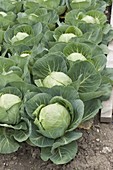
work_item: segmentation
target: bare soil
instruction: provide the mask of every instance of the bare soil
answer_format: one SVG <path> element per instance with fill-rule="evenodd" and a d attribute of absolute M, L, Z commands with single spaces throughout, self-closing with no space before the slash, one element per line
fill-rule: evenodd
<path fill-rule="evenodd" d="M 40 159 L 40 152 L 39 148 L 28 146 L 27 144 L 23 144 L 21 148 L 15 153 L 7 155 L 0 155 L 0 170 L 113 170 L 113 124 L 100 124 L 97 118 L 90 129 L 91 130 L 82 130 L 83 132 L 83 137 L 78 141 L 79 149 L 78 153 L 75 159 L 73 160 L 69 163 L 65 165 L 55 165 L 49 161 L 45 162 Z"/>

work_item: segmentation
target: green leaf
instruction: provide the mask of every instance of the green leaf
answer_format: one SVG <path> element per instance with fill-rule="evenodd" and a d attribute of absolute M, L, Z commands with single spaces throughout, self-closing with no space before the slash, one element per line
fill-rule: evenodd
<path fill-rule="evenodd" d="M 37 87 L 32 84 L 29 84 L 25 82 L 20 81 L 17 81 L 9 83 L 10 87 L 11 85 L 13 89 L 14 88 L 14 87 L 21 91 L 21 92 L 23 95 L 24 96 L 27 92 L 34 91 L 38 93 L 39 92 L 41 91 L 37 88 Z M 15 90 L 13 90 L 13 91 L 14 91 Z"/>
<path fill-rule="evenodd" d="M 66 13 L 65 19 L 65 23 L 69 25 L 73 25 L 78 26 L 78 22 L 80 18 L 81 20 L 81 15 L 82 17 L 85 12 L 85 10 L 83 9 L 74 9 Z"/>
<path fill-rule="evenodd" d="M 32 143 L 36 146 L 43 148 L 43 146 L 46 150 L 46 147 L 49 147 L 53 145 L 54 141 L 53 139 L 48 138 L 37 132 L 38 128 L 39 127 L 37 127 L 33 125 L 32 125 L 31 129 L 31 133 L 29 139 L 31 142 Z"/>
<path fill-rule="evenodd" d="M 45 148 L 41 148 L 41 159 L 44 161 L 48 161 L 52 154 L 51 153 L 51 147 L 47 147 Z"/>
<path fill-rule="evenodd" d="M 63 54 L 59 52 L 60 53 L 51 53 L 46 55 L 40 59 L 38 59 L 35 63 L 33 67 L 33 73 L 34 79 L 43 79 L 47 76 L 50 75 L 48 74 L 54 71 L 65 72 L 67 71 L 67 67 L 65 59 L 63 57 L 64 55 Z"/>
<path fill-rule="evenodd" d="M 79 53 L 83 55 L 84 57 L 89 58 L 91 57 L 91 50 L 89 46 L 84 43 L 77 43 L 71 42 L 67 44 L 64 49 L 63 52 L 67 57 L 71 54 L 74 53 Z"/>
<path fill-rule="evenodd" d="M 101 90 L 98 90 L 94 92 L 93 92 L 79 93 L 80 98 L 82 101 L 86 101 L 90 100 L 101 97 L 102 96 L 105 94 L 105 91 L 100 89 Z"/>
<path fill-rule="evenodd" d="M 82 9 L 88 8 L 91 4 L 91 0 L 71 0 L 70 5 L 72 9 L 79 9 L 84 8 Z"/>
<path fill-rule="evenodd" d="M 20 122 L 20 123 L 16 125 L 2 124 L 0 122 L 0 126 L 3 127 L 10 128 L 16 130 L 22 130 L 20 129 L 25 130 L 27 130 L 27 127 L 25 123 L 24 122 Z"/>
<path fill-rule="evenodd" d="M 22 82 L 22 80 L 19 76 L 14 73 L 9 73 L 11 74 L 1 75 L 0 76 L 0 80 L 1 84 L 0 82 L 0 88 L 2 88 L 6 86 L 6 84 L 11 83 L 9 82 L 14 82 L 18 81 Z"/>
<path fill-rule="evenodd" d="M 1 132 L 0 135 L 0 153 L 4 154 L 8 154 L 14 152 L 18 150 L 20 146 L 19 143 L 14 140 L 13 136 L 5 133 L 6 132 Z"/>
<path fill-rule="evenodd" d="M 60 138 L 56 140 L 52 147 L 51 152 L 51 153 L 55 153 L 54 152 L 55 149 L 60 147 L 61 146 L 67 145 L 68 144 L 74 141 L 80 139 L 78 138 L 82 137 L 82 133 L 78 132 L 71 131 L 73 132 L 69 132 L 65 134 L 65 135 Z"/>
<path fill-rule="evenodd" d="M 39 4 L 39 5 L 48 9 L 52 9 L 57 8 L 60 3 L 60 0 L 57 0 L 53 2 L 54 1 L 49 0 L 45 1 L 46 0 L 36 0 L 38 1 L 33 0 L 35 2 Z M 30 1 L 31 1 L 31 0 L 30 0 Z"/>
<path fill-rule="evenodd" d="M 92 11 L 88 11 L 86 14 L 95 18 L 96 19 L 98 19 L 100 25 L 103 25 L 107 20 L 107 18 L 105 14 L 104 13 L 97 10 L 90 10 Z"/>
<path fill-rule="evenodd" d="M 0 90 L 0 93 L 4 94 L 8 93 L 6 94 L 12 94 L 16 95 L 20 98 L 22 98 L 22 94 L 20 90 L 19 89 L 15 87 L 8 86 L 3 88 Z"/>
<path fill-rule="evenodd" d="M 96 44 L 100 44 L 98 43 L 102 42 L 103 33 L 102 32 L 102 28 L 96 24 L 92 24 L 86 23 L 81 22 L 78 27 L 84 32 L 82 33 L 84 33 L 82 38 L 87 39 L 85 40 L 89 40 L 95 43 Z"/>
<path fill-rule="evenodd" d="M 57 165 L 64 164 L 68 163 L 70 161 L 76 156 L 78 148 L 76 142 L 74 142 L 76 141 L 72 142 L 66 145 L 60 147 L 54 150 L 54 154 L 51 155 L 50 159 L 53 163 Z"/>
<path fill-rule="evenodd" d="M 93 63 L 95 66 L 96 70 L 100 72 L 101 71 L 105 68 L 107 61 L 107 59 L 105 55 L 103 54 L 98 54 L 100 55 L 96 55 L 96 56 L 92 58 Z"/>
<path fill-rule="evenodd" d="M 0 8 L 5 11 L 9 11 L 14 9 L 15 5 L 14 7 L 14 3 L 13 5 L 10 0 L 1 0 L 0 3 Z"/>
<path fill-rule="evenodd" d="M 71 101 L 72 106 L 73 106 L 74 111 L 73 120 L 72 118 L 71 123 L 68 129 L 67 128 L 67 132 L 71 131 L 77 128 L 78 126 L 81 122 L 83 117 L 84 111 L 84 103 L 79 99 L 77 100 Z"/>
<path fill-rule="evenodd" d="M 40 93 L 34 96 L 25 103 L 25 108 L 27 112 L 27 113 L 33 120 L 34 115 L 33 117 L 33 112 L 42 104 L 47 105 L 49 102 L 51 98 L 51 96 L 49 94 L 45 93 Z"/>
<path fill-rule="evenodd" d="M 73 82 L 78 80 L 79 77 L 80 79 L 80 83 L 79 92 L 90 92 L 95 91 L 99 88 L 101 81 L 101 77 L 99 73 L 95 70 L 95 68 L 90 62 L 86 61 L 83 61 L 79 62 L 75 62 L 71 68 L 70 67 L 69 73 L 68 73 Z"/>
<path fill-rule="evenodd" d="M 70 86 L 65 86 L 67 87 L 62 86 L 64 87 L 58 86 L 56 86 L 50 89 L 47 89 L 46 92 L 50 94 L 51 94 L 52 97 L 57 96 L 59 96 L 69 101 L 72 101 L 79 98 L 79 95 L 77 91 L 74 87 Z"/>
<path fill-rule="evenodd" d="M 100 108 L 101 110 L 102 106 L 101 101 L 97 99 L 93 99 L 95 100 L 92 100 L 84 102 L 84 107 L 85 105 L 84 110 L 84 115 L 82 121 L 83 122 L 88 120 L 94 117 L 99 111 Z"/>
<path fill-rule="evenodd" d="M 17 130 L 19 131 L 15 131 L 13 135 L 14 139 L 19 142 L 22 142 L 27 140 L 29 136 L 29 132 L 21 130 Z"/>
<path fill-rule="evenodd" d="M 1 74 L 5 74 L 5 72 L 8 72 L 10 67 L 12 67 L 14 65 L 14 61 L 8 58 L 4 58 L 0 57 L 0 70 Z"/>
<path fill-rule="evenodd" d="M 49 53 L 52 53 L 60 51 L 63 52 L 63 50 L 66 45 L 66 43 L 58 42 L 58 43 L 54 45 L 54 46 L 49 49 Z"/>

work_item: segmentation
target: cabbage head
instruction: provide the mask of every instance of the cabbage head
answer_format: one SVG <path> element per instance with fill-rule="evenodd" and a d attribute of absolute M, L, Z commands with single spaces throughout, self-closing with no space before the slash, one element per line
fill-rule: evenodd
<path fill-rule="evenodd" d="M 86 58 L 80 53 L 71 53 L 67 58 L 68 60 L 73 61 L 81 60 L 82 61 L 86 60 Z"/>
<path fill-rule="evenodd" d="M 85 21 L 86 23 L 99 24 L 100 24 L 100 22 L 98 18 L 95 18 L 91 16 L 87 15 L 81 19 L 83 20 L 81 21 Z"/>
<path fill-rule="evenodd" d="M 13 44 L 14 43 L 18 41 L 20 41 L 24 39 L 30 35 L 24 32 L 18 32 L 16 35 L 15 34 L 11 40 Z"/>
<path fill-rule="evenodd" d="M 74 34 L 72 33 L 65 33 L 61 35 L 58 40 L 60 42 L 67 42 L 65 43 L 69 42 L 70 39 L 74 37 L 78 37 Z"/>
<path fill-rule="evenodd" d="M 46 87 L 50 88 L 56 85 L 62 86 L 66 86 L 72 83 L 72 81 L 70 77 L 64 73 L 62 72 L 52 72 L 43 80 L 43 84 L 45 88 Z"/>
<path fill-rule="evenodd" d="M 0 123 L 10 124 L 12 125 L 17 124 L 20 120 L 20 111 L 19 111 L 21 103 L 21 99 L 17 96 L 13 94 L 2 94 L 0 97 Z"/>
<path fill-rule="evenodd" d="M 64 135 L 65 131 L 68 127 L 70 123 L 70 119 L 71 119 L 70 115 L 68 111 L 65 107 L 58 103 L 53 103 L 55 104 L 50 104 L 42 108 L 38 116 L 38 117 L 35 118 L 35 122 L 34 122 L 39 128 L 42 133 L 42 135 L 44 131 L 44 135 L 49 138 L 53 138 L 55 139 L 59 137 Z M 36 115 L 37 115 L 37 109 L 36 112 L 33 113 Z"/>

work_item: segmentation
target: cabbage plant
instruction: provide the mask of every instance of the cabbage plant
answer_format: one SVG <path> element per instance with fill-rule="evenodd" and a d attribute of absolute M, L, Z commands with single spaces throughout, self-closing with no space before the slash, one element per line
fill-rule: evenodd
<path fill-rule="evenodd" d="M 63 26 L 59 26 L 59 27 L 55 29 L 54 35 L 53 35 L 55 39 L 59 42 L 63 42 L 68 43 L 68 41 L 75 37 L 79 37 L 82 36 L 82 31 L 77 27 L 76 26 L 62 25 Z"/>
<path fill-rule="evenodd" d="M 67 64 L 65 60 L 65 56 L 60 52 L 56 52 L 58 53 L 53 53 L 47 54 L 43 57 L 39 59 L 35 62 L 33 66 L 33 70 L 32 71 L 35 84 L 39 87 L 45 87 L 50 88 L 56 85 L 62 86 L 66 86 L 71 84 L 72 82 L 71 78 L 66 74 L 67 72 Z M 43 66 L 43 72 L 42 69 L 42 64 Z"/>
<path fill-rule="evenodd" d="M 23 102 L 22 99 L 22 95 L 21 91 L 18 88 L 14 87 L 9 86 L 2 88 L 0 91 L 0 153 L 4 154 L 9 153 L 11 153 L 17 151 L 20 146 L 20 143 L 26 140 L 29 136 L 28 124 L 28 120 L 25 118 L 24 117 L 21 112 Z"/>
<path fill-rule="evenodd" d="M 29 139 L 32 144 L 41 148 L 41 158 L 45 161 L 49 160 L 50 159 L 53 163 L 58 164 L 64 164 L 68 162 L 73 159 L 76 155 L 77 151 L 77 145 L 76 140 L 80 138 L 82 134 L 80 132 L 76 132 L 75 130 L 78 126 L 82 120 L 82 119 L 84 112 L 84 105 L 83 103 L 78 97 L 77 91 L 72 87 L 62 87 L 62 88 L 57 86 L 57 87 L 51 89 L 51 90 L 44 93 L 40 93 L 33 95 L 33 93 L 29 93 L 26 97 L 25 109 L 28 115 L 30 116 L 31 120 L 31 133 Z"/>
<path fill-rule="evenodd" d="M 33 45 L 39 43 L 42 37 L 42 32 L 43 28 L 41 23 L 40 22 L 36 24 L 33 27 L 27 24 L 24 24 L 16 25 L 11 28 L 7 29 L 7 30 L 4 35 L 5 42 L 8 44 L 6 44 L 6 48 L 8 51 L 7 47 L 8 48 L 12 51 L 16 50 L 16 49 L 20 48 L 20 45 L 27 46 L 27 47 L 31 46 L 35 46 Z"/>
<path fill-rule="evenodd" d="M 17 19 L 20 24 L 26 23 L 30 25 L 33 25 L 39 22 L 43 23 L 47 25 L 51 28 L 50 26 L 53 25 L 55 27 L 54 25 L 57 21 L 58 20 L 58 16 L 57 12 L 52 10 L 50 11 L 49 12 L 46 8 L 42 8 L 38 7 L 35 3 L 34 8 L 27 9 L 23 12 L 19 12 L 18 14 L 18 18 Z"/>
<path fill-rule="evenodd" d="M 14 12 L 11 11 L 6 13 L 7 12 L 0 11 L 0 24 L 2 29 L 3 27 L 3 30 L 6 30 L 8 26 L 13 26 L 15 22 L 16 16 L 14 13 Z"/>
<path fill-rule="evenodd" d="M 15 124 L 19 124 L 18 123 L 20 120 L 20 115 L 19 110 L 21 102 L 21 99 L 17 96 L 13 94 L 6 94 L 8 93 L 1 95 L 0 98 L 0 102 L 1 114 L 2 112 L 0 122 L 2 123 L 9 124 L 13 124 L 11 125 Z"/>
<path fill-rule="evenodd" d="M 22 8 L 22 4 L 24 3 L 20 0 L 16 1 L 18 0 L 1 0 L 0 3 L 0 9 L 6 12 L 13 11 L 11 12 L 18 13 Z"/>
<path fill-rule="evenodd" d="M 102 25 L 101 24 L 103 25 L 107 20 L 106 15 L 102 14 L 104 13 L 99 11 L 93 10 L 89 11 L 86 13 L 86 16 L 85 14 L 81 20 L 86 22 L 87 23 L 98 24 Z"/>
<path fill-rule="evenodd" d="M 39 87 L 47 88 L 52 89 L 50 88 L 57 86 L 55 85 L 65 87 L 72 86 L 79 92 L 80 98 L 84 101 L 86 101 L 97 98 L 104 96 L 102 95 L 108 96 L 108 93 L 110 93 L 111 89 L 110 83 L 107 89 L 105 89 L 105 84 L 110 82 L 109 81 L 109 80 L 105 83 L 101 74 L 101 73 L 105 66 L 106 60 L 102 54 L 98 55 L 94 57 L 90 57 L 84 60 L 77 59 L 76 61 L 72 61 L 66 60 L 66 56 L 61 53 L 56 52 L 58 53 L 51 53 L 47 54 L 43 57 L 42 58 L 37 60 L 34 64 L 32 72 L 34 81 L 34 83 Z M 73 57 L 77 57 L 76 55 Z"/>
<path fill-rule="evenodd" d="M 91 53 L 92 55 L 91 48 L 89 46 L 84 43 L 81 43 L 71 42 L 69 43 L 64 47 L 63 52 L 66 56 L 68 60 L 74 62 L 80 60 L 80 61 L 84 61 L 91 58 Z"/>

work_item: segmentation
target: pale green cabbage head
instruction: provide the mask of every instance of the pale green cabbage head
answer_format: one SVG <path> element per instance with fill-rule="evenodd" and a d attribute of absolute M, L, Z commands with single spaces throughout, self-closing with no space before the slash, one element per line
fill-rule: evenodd
<path fill-rule="evenodd" d="M 81 21 L 86 21 L 84 22 L 89 23 L 96 24 L 94 23 L 100 24 L 100 22 L 98 18 L 95 18 L 91 16 L 87 15 L 81 19 L 83 20 Z"/>
<path fill-rule="evenodd" d="M 7 13 L 6 13 L 2 11 L 1 10 L 0 15 L 2 15 L 4 17 L 8 16 L 7 15 Z"/>
<path fill-rule="evenodd" d="M 77 37 L 75 34 L 71 33 L 65 33 L 61 35 L 58 40 L 60 42 L 66 42 L 67 43 L 71 38 L 76 37 Z"/>
<path fill-rule="evenodd" d="M 0 96 L 0 122 L 2 123 L 11 124 L 15 124 L 19 122 L 20 120 L 20 113 L 19 109 L 20 111 L 21 99 L 19 97 L 13 94 L 4 94 Z"/>
<path fill-rule="evenodd" d="M 57 138 L 63 135 L 64 135 L 65 131 L 68 127 L 70 123 L 71 118 L 69 113 L 67 109 L 62 105 L 58 103 L 53 103 L 55 104 L 50 104 L 42 108 L 38 116 L 39 118 L 39 123 L 37 123 L 37 118 L 36 118 L 34 123 L 37 125 L 39 125 L 40 122 L 41 129 L 40 126 L 39 129 L 42 130 L 42 134 L 43 132 L 45 136 L 51 138 Z"/>
<path fill-rule="evenodd" d="M 71 53 L 67 58 L 68 60 L 73 61 L 82 60 L 80 61 L 85 61 L 87 59 L 80 53 Z"/>
<path fill-rule="evenodd" d="M 72 81 L 69 76 L 62 72 L 51 72 L 43 81 L 43 85 L 46 87 L 50 88 L 56 85 L 65 86 L 66 86 L 72 83 Z"/>
<path fill-rule="evenodd" d="M 11 39 L 12 43 L 14 43 L 18 41 L 20 41 L 24 39 L 30 35 L 24 32 L 19 32 Z"/>

